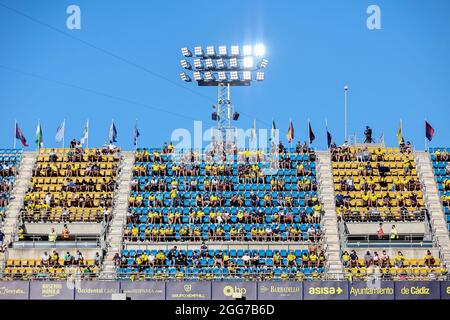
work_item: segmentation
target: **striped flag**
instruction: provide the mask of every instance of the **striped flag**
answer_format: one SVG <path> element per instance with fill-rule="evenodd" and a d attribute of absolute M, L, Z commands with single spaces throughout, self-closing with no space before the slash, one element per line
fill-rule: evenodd
<path fill-rule="evenodd" d="M 435 131 L 435 130 L 431 125 L 431 124 L 426 121 L 425 122 L 425 135 L 428 140 L 431 141 L 434 135 Z"/>
<path fill-rule="evenodd" d="M 272 124 L 271 135 L 271 140 L 273 141 L 275 139 L 276 133 L 276 127 L 275 122 L 276 121 L 272 120 Z"/>

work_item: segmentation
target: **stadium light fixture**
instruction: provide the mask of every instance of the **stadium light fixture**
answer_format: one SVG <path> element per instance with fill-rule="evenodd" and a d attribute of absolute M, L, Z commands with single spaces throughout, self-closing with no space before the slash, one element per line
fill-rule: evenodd
<path fill-rule="evenodd" d="M 194 48 L 194 52 L 195 56 L 199 57 L 203 57 L 204 55 L 204 54 L 203 50 L 201 46 L 198 46 Z"/>
<path fill-rule="evenodd" d="M 205 65 L 207 69 L 212 69 L 214 66 L 213 60 L 209 58 L 210 59 L 205 59 Z"/>
<path fill-rule="evenodd" d="M 219 46 L 219 56 L 227 56 L 227 47 L 223 45 L 221 46 Z"/>
<path fill-rule="evenodd" d="M 189 75 L 184 72 L 180 74 L 181 79 L 186 82 L 191 82 L 191 79 Z"/>
<path fill-rule="evenodd" d="M 254 78 L 258 81 L 263 81 L 265 77 L 265 76 L 264 72 L 257 72 L 256 74 L 256 78 Z"/>
<path fill-rule="evenodd" d="M 214 46 L 207 46 L 206 51 L 206 55 L 210 57 L 214 57 L 215 55 L 215 50 Z"/>
<path fill-rule="evenodd" d="M 225 81 L 227 80 L 227 76 L 226 72 L 222 71 L 221 71 L 219 72 L 218 73 L 218 77 L 219 81 Z"/>
<path fill-rule="evenodd" d="M 265 57 L 266 49 L 262 43 L 251 45 L 247 44 L 242 46 L 236 45 L 228 46 L 224 45 L 216 46 L 209 45 L 204 47 L 200 46 L 194 47 L 192 51 L 186 47 L 180 49 L 183 57 L 180 62 L 181 66 L 184 70 L 180 75 L 181 79 L 186 82 L 196 81 L 199 86 L 210 86 L 217 87 L 218 93 L 217 108 L 213 115 L 213 120 L 217 122 L 217 126 L 223 138 L 227 139 L 227 129 L 231 129 L 231 123 L 239 118 L 239 114 L 235 112 L 234 107 L 231 103 L 231 88 L 234 86 L 250 86 L 253 80 L 260 82 L 265 79 L 264 69 L 268 66 L 268 61 Z M 190 77 L 188 70 L 192 72 Z"/>
<path fill-rule="evenodd" d="M 180 61 L 181 67 L 185 69 L 191 70 L 192 68 L 191 64 L 185 59 L 184 59 Z"/>
<path fill-rule="evenodd" d="M 218 69 L 224 69 L 225 67 L 225 63 L 223 59 L 221 58 L 220 58 L 216 60 L 216 64 Z"/>
<path fill-rule="evenodd" d="M 202 60 L 197 58 L 198 59 L 194 59 L 194 67 L 197 69 L 203 69 L 203 65 Z"/>
<path fill-rule="evenodd" d="M 258 66 L 259 69 L 263 69 L 267 67 L 268 63 L 268 60 L 266 59 L 262 59 Z"/>
<path fill-rule="evenodd" d="M 265 46 L 262 44 L 256 44 L 254 47 L 254 49 L 253 54 L 257 57 L 261 57 L 265 55 Z"/>
<path fill-rule="evenodd" d="M 238 62 L 237 58 L 232 58 L 229 60 L 229 64 L 230 68 L 238 68 L 239 64 L 238 66 Z"/>
<path fill-rule="evenodd" d="M 186 47 L 184 47 L 180 50 L 182 51 L 182 55 L 185 57 L 192 57 L 192 52 Z"/>
<path fill-rule="evenodd" d="M 253 68 L 254 62 L 253 57 L 249 56 L 248 56 L 243 59 L 243 64 L 244 68 Z"/>
<path fill-rule="evenodd" d="M 252 55 L 252 46 L 248 45 L 244 45 L 243 48 L 243 54 L 244 56 L 248 56 Z"/>
<path fill-rule="evenodd" d="M 200 71 L 196 71 L 192 74 L 194 75 L 194 80 L 199 81 L 203 80 L 203 79 L 202 75 Z"/>
<path fill-rule="evenodd" d="M 214 74 L 210 71 L 208 71 L 204 73 L 205 81 L 211 81 L 215 80 Z"/>

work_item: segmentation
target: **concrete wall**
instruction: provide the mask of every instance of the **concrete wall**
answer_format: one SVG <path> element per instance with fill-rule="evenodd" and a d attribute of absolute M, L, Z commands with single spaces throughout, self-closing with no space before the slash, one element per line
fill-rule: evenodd
<path fill-rule="evenodd" d="M 399 234 L 424 234 L 426 229 L 424 222 L 403 222 L 399 223 L 383 223 L 383 228 L 384 232 L 388 235 L 393 225 L 395 225 L 397 230 Z M 377 234 L 378 223 L 346 223 L 346 225 L 350 235 L 373 235 Z"/>
<path fill-rule="evenodd" d="M 101 223 L 90 224 L 90 223 L 85 224 L 81 223 L 69 223 L 68 226 L 71 235 L 97 235 L 101 234 L 103 227 Z M 39 234 L 48 235 L 53 227 L 57 233 L 61 235 L 63 228 L 63 224 L 59 223 L 26 223 L 25 226 L 28 234 Z"/>

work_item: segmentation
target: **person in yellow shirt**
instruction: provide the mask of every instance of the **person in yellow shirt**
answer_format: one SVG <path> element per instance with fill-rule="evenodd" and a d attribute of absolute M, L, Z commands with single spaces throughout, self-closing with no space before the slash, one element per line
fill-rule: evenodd
<path fill-rule="evenodd" d="M 138 240 L 139 230 L 137 226 L 135 225 L 134 225 L 131 230 L 131 241 L 136 241 Z"/>
<path fill-rule="evenodd" d="M 281 267 L 281 261 L 282 261 L 280 253 L 277 251 L 276 251 L 273 257 L 273 263 L 275 267 Z"/>
<path fill-rule="evenodd" d="M 317 254 L 316 256 L 315 252 L 311 252 L 309 256 L 309 257 L 308 267 L 317 267 L 318 265 L 319 260 L 318 259 Z"/>
<path fill-rule="evenodd" d="M 296 257 L 293 251 L 290 251 L 287 257 L 288 266 L 291 267 L 295 266 L 296 267 L 297 267 L 296 258 Z"/>

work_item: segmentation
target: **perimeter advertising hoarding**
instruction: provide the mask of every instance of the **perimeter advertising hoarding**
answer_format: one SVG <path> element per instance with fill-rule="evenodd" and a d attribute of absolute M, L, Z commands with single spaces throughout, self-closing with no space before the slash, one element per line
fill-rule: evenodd
<path fill-rule="evenodd" d="M 166 294 L 165 296 L 166 291 L 165 282 L 147 281 L 138 281 L 134 282 L 130 281 L 123 281 L 120 286 L 121 288 L 121 292 L 123 293 L 132 300 L 166 300 Z"/>
<path fill-rule="evenodd" d="M 74 300 L 74 284 L 69 282 L 61 281 L 31 281 L 30 284 L 30 299 L 35 300 Z"/>
<path fill-rule="evenodd" d="M 175 281 L 170 281 L 166 283 L 166 300 L 211 300 L 211 282 L 197 282 L 193 281 L 191 282 L 183 281 L 179 282 Z"/>
<path fill-rule="evenodd" d="M 396 300 L 427 300 L 440 299 L 440 293 L 441 287 L 439 282 L 433 281 L 399 281 L 395 283 L 395 294 Z"/>
<path fill-rule="evenodd" d="M 28 300 L 29 296 L 29 282 L 27 281 L 0 281 L 0 300 Z"/>
<path fill-rule="evenodd" d="M 348 281 L 305 281 L 303 288 L 303 294 L 304 300 L 348 300 Z"/>
<path fill-rule="evenodd" d="M 112 294 L 119 293 L 119 282 L 115 281 L 85 281 L 75 286 L 75 300 L 112 300 Z"/>
<path fill-rule="evenodd" d="M 371 282 L 361 281 L 357 282 L 349 282 L 349 300 L 395 300 L 395 290 L 393 282 L 382 281 L 378 282 Z"/>
<path fill-rule="evenodd" d="M 441 297 L 439 297 L 443 300 L 450 300 L 450 281 L 442 281 L 440 284 L 441 292 Z"/>
<path fill-rule="evenodd" d="M 265 282 L 258 282 L 258 300 L 303 300 L 303 289 L 302 282 L 284 282 L 269 281 Z"/>
<path fill-rule="evenodd" d="M 257 282 L 253 281 L 243 282 L 235 282 L 231 281 L 231 282 L 224 281 L 222 282 L 212 282 L 212 300 L 234 300 L 237 295 L 241 295 L 247 299 L 245 300 L 257 300 Z"/>

